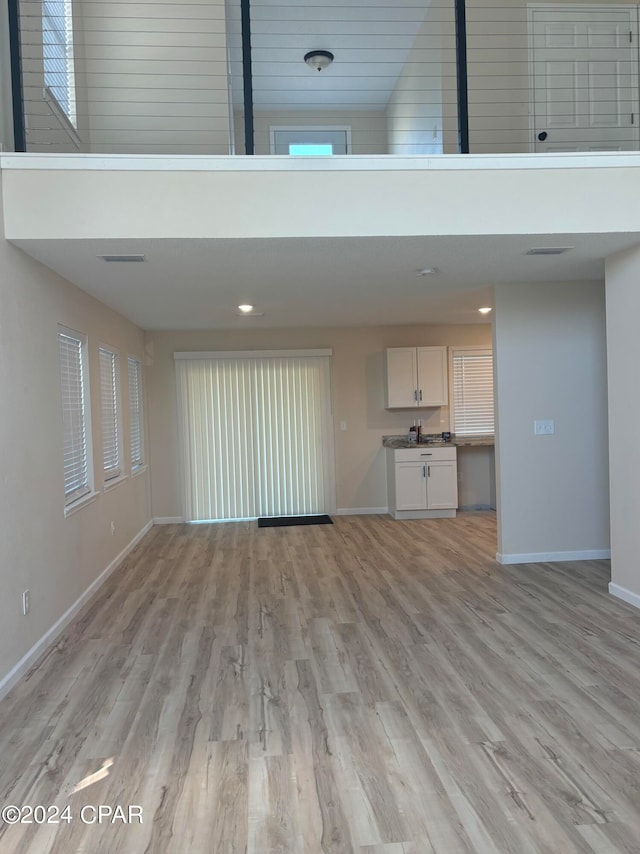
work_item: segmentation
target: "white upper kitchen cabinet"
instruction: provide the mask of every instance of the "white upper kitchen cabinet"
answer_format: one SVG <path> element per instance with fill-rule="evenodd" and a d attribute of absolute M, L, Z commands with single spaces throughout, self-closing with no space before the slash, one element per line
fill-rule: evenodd
<path fill-rule="evenodd" d="M 386 376 L 386 408 L 419 408 L 443 406 L 448 404 L 447 360 L 447 348 L 439 346 L 431 347 L 413 347 L 389 348 L 385 350 Z"/>

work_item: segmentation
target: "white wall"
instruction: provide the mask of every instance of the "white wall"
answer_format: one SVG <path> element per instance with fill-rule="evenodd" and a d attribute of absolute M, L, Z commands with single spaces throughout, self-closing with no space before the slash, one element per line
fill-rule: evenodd
<path fill-rule="evenodd" d="M 175 351 L 266 349 L 333 348 L 334 423 L 347 422 L 347 432 L 335 431 L 337 486 L 337 508 L 342 509 L 387 507 L 385 458 L 381 443 L 382 435 L 405 433 L 417 414 L 415 410 L 384 410 L 383 351 L 385 347 L 420 345 L 490 345 L 491 336 L 490 325 L 469 325 L 465 326 L 431 326 L 405 327 L 280 329 L 257 331 L 148 332 L 146 337 L 151 435 L 152 503 L 154 517 L 182 516 L 177 460 L 178 456 L 175 379 L 173 357 Z M 440 432 L 449 428 L 448 407 L 419 412 L 426 432 Z"/>
<path fill-rule="evenodd" d="M 111 344 L 125 357 L 129 354 L 144 358 L 143 333 L 129 322 L 45 268 L 0 237 L 0 398 L 3 402 L 0 424 L 0 446 L 3 450 L 0 489 L 0 694 L 7 675 L 146 525 L 150 518 L 149 471 L 128 479 L 105 494 L 102 489 L 97 350 L 99 343 Z M 90 345 L 93 436 L 97 500 L 64 518 L 61 405 L 59 387 L 57 327 L 59 323 L 88 334 Z M 122 370 L 124 448 L 128 441 L 127 376 Z M 31 594 L 31 614 L 22 616 L 21 594 L 27 587 Z M 111 536 L 111 521 L 115 522 L 115 534 Z"/>
<path fill-rule="evenodd" d="M 405 65 L 387 105 L 388 143 L 388 153 L 398 155 L 410 155 L 438 154 L 457 151 L 456 65 L 454 7 L 452 3 L 434 2 L 429 5 L 423 25 L 408 55 Z"/>
<path fill-rule="evenodd" d="M 205 4 L 196 4 L 187 0 L 144 6 L 86 0 L 86 15 L 100 22 L 86 38 L 84 50 L 87 78 L 91 151 L 100 153 L 205 154 L 228 154 L 230 141 L 225 10 L 225 0 L 212 0 Z"/>
<path fill-rule="evenodd" d="M 609 389 L 609 416 L 611 540 L 612 562 L 612 592 L 625 596 L 625 591 L 631 594 L 630 600 L 640 607 L 640 526 L 638 522 L 638 511 L 640 507 L 640 443 L 638 439 L 638 425 L 640 421 L 640 387 L 638 381 L 638 366 L 640 362 L 640 346 L 638 342 L 637 321 L 640 310 L 640 248 L 607 258 L 606 269 L 607 349 Z"/>
<path fill-rule="evenodd" d="M 529 60 L 527 10 L 529 0 L 509 0 L 504 5 L 487 0 L 467 0 L 467 48 L 469 93 L 469 122 L 470 152 L 479 154 L 489 153 L 529 152 L 533 150 L 529 122 L 531 91 Z M 596 4 L 583 3 L 573 4 L 579 6 L 594 5 L 594 7 L 618 4 L 618 0 L 601 0 Z M 637 0 L 626 0 L 632 5 L 637 5 Z"/>
<path fill-rule="evenodd" d="M 558 559 L 578 553 L 581 557 L 604 556 L 609 548 L 609 517 L 606 352 L 604 286 L 598 282 L 495 286 L 494 351 L 496 378 L 497 423 L 496 470 L 499 516 L 499 550 L 505 563 L 552 554 Z M 555 435 L 534 436 L 535 419 L 554 419 Z"/>

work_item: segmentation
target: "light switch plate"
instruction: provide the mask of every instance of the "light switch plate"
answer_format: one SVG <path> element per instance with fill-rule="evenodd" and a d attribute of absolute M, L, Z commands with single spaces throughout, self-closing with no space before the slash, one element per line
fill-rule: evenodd
<path fill-rule="evenodd" d="M 554 421 L 552 420 L 535 420 L 534 423 L 534 431 L 535 435 L 550 435 L 554 434 L 555 430 Z"/>

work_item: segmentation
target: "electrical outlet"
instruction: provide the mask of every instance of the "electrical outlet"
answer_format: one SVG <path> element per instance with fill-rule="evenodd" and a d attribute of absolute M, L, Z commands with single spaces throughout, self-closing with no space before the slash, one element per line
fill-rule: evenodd
<path fill-rule="evenodd" d="M 113 521 L 111 521 L 111 535 L 114 536 L 115 532 L 115 522 Z"/>
<path fill-rule="evenodd" d="M 22 605 L 23 615 L 25 616 L 29 613 L 30 609 L 30 589 L 25 589 L 22 594 Z"/>
<path fill-rule="evenodd" d="M 534 423 L 534 435 L 551 435 L 555 433 L 554 420 L 535 420 Z"/>

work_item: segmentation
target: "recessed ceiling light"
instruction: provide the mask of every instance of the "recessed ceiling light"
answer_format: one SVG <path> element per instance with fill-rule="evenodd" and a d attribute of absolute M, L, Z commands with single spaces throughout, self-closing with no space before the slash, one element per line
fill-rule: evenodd
<path fill-rule="evenodd" d="M 565 247 L 539 247 L 528 250 L 523 254 L 530 255 L 557 255 L 562 254 L 573 249 L 574 247 L 569 246 Z"/>
<path fill-rule="evenodd" d="M 421 276 L 425 276 L 437 273 L 438 272 L 438 268 L 434 267 L 427 267 L 417 271 L 417 275 Z"/>
<path fill-rule="evenodd" d="M 249 304 L 242 304 L 238 306 L 238 308 L 242 313 L 248 313 L 253 312 L 254 308 L 254 306 Z"/>
<path fill-rule="evenodd" d="M 143 254 L 106 254 L 104 255 L 96 255 L 97 258 L 106 262 L 131 263 L 138 263 L 146 261 L 146 256 Z"/>
<path fill-rule="evenodd" d="M 479 313 L 483 314 L 487 314 L 491 312 L 493 308 L 489 307 L 482 307 L 478 309 Z"/>

